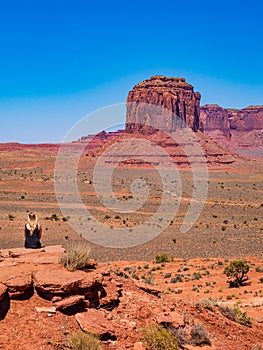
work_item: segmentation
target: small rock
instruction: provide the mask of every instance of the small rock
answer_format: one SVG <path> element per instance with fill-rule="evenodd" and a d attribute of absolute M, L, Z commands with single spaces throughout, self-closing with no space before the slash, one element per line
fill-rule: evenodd
<path fill-rule="evenodd" d="M 70 296 L 61 300 L 62 301 L 55 302 L 54 305 L 57 310 L 63 310 L 70 307 L 74 306 L 82 302 L 86 298 L 82 295 L 73 295 L 71 296 Z"/>
<path fill-rule="evenodd" d="M 58 296 L 54 296 L 52 299 L 53 304 L 54 303 L 62 300 L 62 297 Z"/>
<path fill-rule="evenodd" d="M 89 260 L 88 258 L 87 265 L 86 267 L 89 268 L 95 269 L 97 264 L 95 260 L 90 258 Z"/>
<path fill-rule="evenodd" d="M 48 314 L 52 313 L 52 314 L 56 313 L 56 308 L 52 306 L 50 307 L 35 307 L 36 311 L 40 313 L 43 312 L 50 313 Z"/>

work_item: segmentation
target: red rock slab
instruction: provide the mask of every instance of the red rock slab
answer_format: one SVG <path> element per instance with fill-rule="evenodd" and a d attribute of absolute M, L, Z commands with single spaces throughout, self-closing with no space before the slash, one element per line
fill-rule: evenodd
<path fill-rule="evenodd" d="M 22 296 L 32 287 L 32 278 L 31 273 L 25 273 L 21 272 L 23 273 L 19 273 L 7 276 L 8 275 L 2 276 L 0 278 L 1 278 L 1 282 L 7 286 L 8 292 L 11 299 L 14 298 Z"/>
<path fill-rule="evenodd" d="M 71 272 L 63 268 L 51 269 L 52 268 L 42 271 L 38 271 L 34 273 L 33 278 L 34 284 L 37 291 L 44 294 L 52 296 L 61 296 L 65 297 L 74 294 L 81 294 L 92 298 L 99 286 L 102 281 L 102 276 L 94 271 L 94 272 L 75 271 Z"/>
<path fill-rule="evenodd" d="M 53 304 L 57 310 L 63 310 L 81 303 L 84 301 L 85 297 L 86 296 L 80 295 L 73 295 L 68 297 L 67 297 L 63 299 L 60 301 L 58 301 Z"/>
<path fill-rule="evenodd" d="M 115 336 L 115 331 L 113 326 L 109 320 L 105 317 L 103 311 L 101 311 L 94 309 L 89 309 L 88 311 L 83 313 L 79 313 L 75 315 L 76 320 L 83 331 L 89 332 L 95 334 L 99 337 L 103 337 L 107 336 L 111 337 Z"/>
<path fill-rule="evenodd" d="M 78 271 L 70 272 L 63 268 L 59 268 L 55 269 L 47 269 L 43 271 L 38 271 L 33 274 L 33 279 L 34 285 L 37 291 L 41 293 L 52 295 L 57 295 L 62 296 L 72 294 L 78 292 L 79 286 L 81 282 L 86 278 L 86 273 L 82 271 Z"/>

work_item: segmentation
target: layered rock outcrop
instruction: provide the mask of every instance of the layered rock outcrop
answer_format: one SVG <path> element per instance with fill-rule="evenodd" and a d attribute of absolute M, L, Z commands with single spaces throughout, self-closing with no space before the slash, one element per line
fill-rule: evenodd
<path fill-rule="evenodd" d="M 131 132 L 138 131 L 143 132 L 150 128 L 158 129 L 170 132 L 182 127 L 187 126 L 195 131 L 199 129 L 200 101 L 201 96 L 199 92 L 194 92 L 193 86 L 187 83 L 184 78 L 173 78 L 162 76 L 154 76 L 149 79 L 145 80 L 137 85 L 129 92 L 127 100 L 126 131 Z"/>
<path fill-rule="evenodd" d="M 215 130 L 219 129 L 223 131 L 224 135 L 228 137 L 229 138 L 231 137 L 230 128 L 230 121 L 228 111 L 225 109 L 216 104 L 207 104 L 209 105 L 202 106 L 200 110 L 200 124 L 202 127 L 203 131 Z"/>
<path fill-rule="evenodd" d="M 223 108 L 217 105 L 205 105 L 200 108 L 200 124 L 204 131 L 218 143 L 224 146 L 230 147 L 232 149 L 256 149 L 263 146 L 263 106 L 250 106 L 240 110 L 237 109 Z"/>
<path fill-rule="evenodd" d="M 262 130 L 263 128 L 263 106 L 249 106 L 239 111 L 235 114 L 230 116 L 231 120 L 231 129 L 235 129 L 239 131 L 243 131 Z"/>

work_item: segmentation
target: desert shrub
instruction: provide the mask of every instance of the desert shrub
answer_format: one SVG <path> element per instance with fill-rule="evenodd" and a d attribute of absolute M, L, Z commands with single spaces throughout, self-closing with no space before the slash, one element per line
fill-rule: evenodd
<path fill-rule="evenodd" d="M 255 268 L 256 272 L 258 272 L 262 273 L 263 271 L 263 266 L 258 266 Z"/>
<path fill-rule="evenodd" d="M 154 274 L 150 273 L 147 277 L 143 278 L 142 277 L 143 282 L 150 285 L 154 285 Z"/>
<path fill-rule="evenodd" d="M 165 278 L 170 278 L 171 277 L 171 273 L 169 272 L 165 274 L 164 277 Z"/>
<path fill-rule="evenodd" d="M 132 273 L 131 278 L 138 280 L 140 279 L 138 273 L 137 275 L 134 271 L 134 273 Z"/>
<path fill-rule="evenodd" d="M 182 294 L 183 292 L 183 290 L 182 289 L 178 289 L 173 292 L 176 294 Z"/>
<path fill-rule="evenodd" d="M 66 253 L 61 256 L 59 263 L 69 270 L 69 271 L 73 271 L 78 269 L 82 269 L 88 266 L 88 262 L 90 253 L 90 249 L 89 247 L 78 244 L 69 244 L 66 249 Z"/>
<path fill-rule="evenodd" d="M 174 334 L 175 335 L 179 346 L 181 346 L 188 343 L 187 334 L 186 329 L 182 327 L 177 327 L 179 328 L 175 329 Z"/>
<path fill-rule="evenodd" d="M 94 335 L 90 333 L 86 333 L 82 331 L 78 331 L 76 332 L 71 334 L 68 344 L 69 348 L 73 350 L 88 350 L 86 349 L 93 350 L 97 350 L 101 349 L 99 339 Z"/>
<path fill-rule="evenodd" d="M 190 333 L 191 335 L 191 344 L 195 346 L 205 345 L 211 345 L 211 341 L 203 325 L 199 323 L 194 323 Z"/>
<path fill-rule="evenodd" d="M 199 280 L 201 278 L 201 274 L 198 272 L 194 272 L 192 275 L 191 279 L 194 280 Z"/>
<path fill-rule="evenodd" d="M 200 306 L 209 310 L 213 310 L 217 304 L 217 300 L 213 298 L 204 298 L 199 300 L 197 306 Z"/>
<path fill-rule="evenodd" d="M 243 286 L 246 280 L 248 279 L 247 274 L 249 270 L 250 267 L 245 261 L 241 260 L 234 260 L 225 268 L 224 273 L 225 274 L 229 277 L 229 281 L 230 287 L 236 287 Z"/>
<path fill-rule="evenodd" d="M 236 316 L 236 321 L 241 324 L 250 327 L 251 325 L 251 320 L 247 313 L 246 312 L 241 310 L 236 304 L 233 309 Z"/>
<path fill-rule="evenodd" d="M 171 278 L 171 283 L 179 283 L 183 281 L 183 280 L 180 274 L 177 274 L 175 277 Z"/>
<path fill-rule="evenodd" d="M 176 350 L 178 349 L 178 345 L 176 337 L 167 330 L 161 326 L 158 326 L 154 325 L 147 328 L 142 329 L 142 340 L 145 345 L 147 350 Z"/>
<path fill-rule="evenodd" d="M 156 256 L 155 258 L 155 262 L 158 263 L 169 262 L 169 258 L 167 254 L 163 253 L 161 254 Z"/>
<path fill-rule="evenodd" d="M 251 327 L 251 320 L 250 318 L 245 311 L 242 311 L 236 304 L 233 308 L 226 306 L 219 306 L 219 309 L 222 315 L 235 322 L 237 322 L 243 325 Z"/>
<path fill-rule="evenodd" d="M 263 283 L 263 278 L 262 276 L 259 280 L 259 283 Z"/>
<path fill-rule="evenodd" d="M 59 221 L 59 216 L 58 218 L 57 214 L 52 214 L 50 218 L 50 220 Z"/>

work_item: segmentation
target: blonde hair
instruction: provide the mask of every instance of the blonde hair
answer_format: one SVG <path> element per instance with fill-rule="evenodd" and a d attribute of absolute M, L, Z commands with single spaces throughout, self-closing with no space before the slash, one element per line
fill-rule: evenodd
<path fill-rule="evenodd" d="M 38 223 L 38 219 L 36 214 L 30 213 L 28 216 L 28 228 L 30 231 L 30 236 L 32 236 L 36 227 L 37 227 Z"/>

